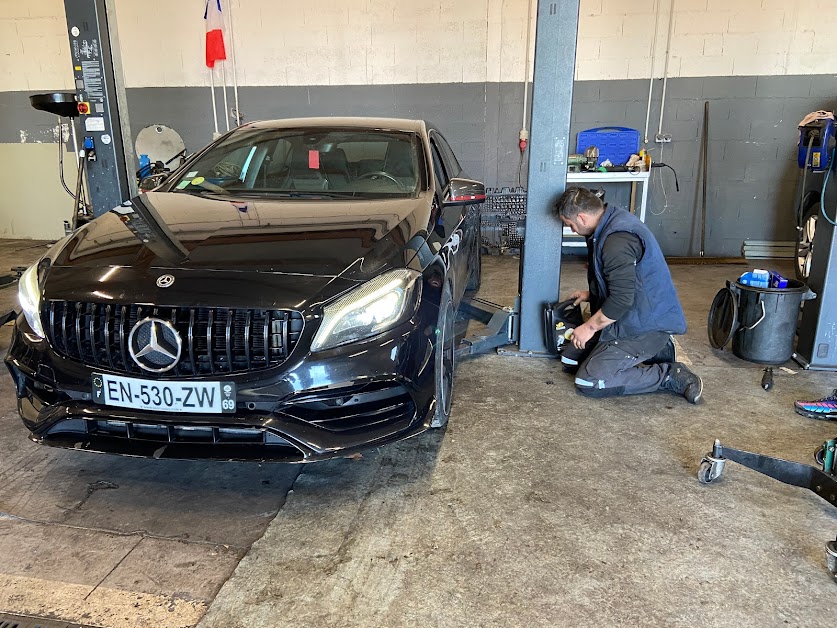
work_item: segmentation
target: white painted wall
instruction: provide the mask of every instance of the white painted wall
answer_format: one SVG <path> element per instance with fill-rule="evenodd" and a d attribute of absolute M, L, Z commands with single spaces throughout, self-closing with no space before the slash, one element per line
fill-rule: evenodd
<path fill-rule="evenodd" d="M 49 240 L 56 240 L 64 236 L 63 221 L 70 220 L 73 212 L 73 199 L 62 189 L 57 172 L 57 148 L 55 143 L 0 144 L 0 187 L 4 192 L 0 202 L 0 238 L 25 238 Z M 65 153 L 65 180 L 72 190 L 77 172 L 72 152 Z"/>
<path fill-rule="evenodd" d="M 0 91 L 35 91 L 48 89 L 61 90 L 73 88 L 73 79 L 63 0 L 0 0 Z"/>
<path fill-rule="evenodd" d="M 226 0 L 233 13 L 240 85 L 319 85 L 505 81 L 518 82 L 524 79 L 527 0 Z M 669 76 L 764 75 L 832 73 L 837 65 L 832 42 L 837 23 L 834 0 L 673 0 L 675 9 Z M 127 87 L 208 85 L 209 77 L 203 61 L 203 0 L 115 0 Z M 662 5 L 653 74 L 661 76 L 668 25 L 669 0 L 581 0 L 577 74 L 579 80 L 645 78 L 650 77 L 655 5 Z M 73 87 L 62 0 L 0 0 L 0 91 L 32 91 Z"/>
<path fill-rule="evenodd" d="M 241 85 L 318 85 L 504 81 L 524 81 L 527 0 L 312 0 L 289 2 L 227 0 L 233 14 Z M 669 76 L 684 76 L 816 74 L 833 72 L 837 62 L 831 39 L 837 27 L 836 0 L 675 0 Z M 662 76 L 671 0 L 581 0 L 576 76 L 581 80 L 645 78 L 651 77 L 655 14 L 658 4 L 660 16 L 653 74 Z M 153 25 L 159 39 L 179 43 L 149 52 L 147 3 L 118 0 L 118 17 L 128 86 L 208 85 L 208 73 L 201 61 L 204 27 L 199 19 L 201 2 L 179 2 L 158 14 L 167 16 Z"/>
<path fill-rule="evenodd" d="M 674 0 L 674 16 L 669 77 L 826 74 L 835 72 L 837 57 L 833 44 L 833 35 L 837 26 L 837 2 L 833 0 Z M 670 0 L 647 0 L 643 2 L 624 2 L 616 0 L 581 0 L 581 8 L 576 78 L 582 80 L 647 78 L 651 76 L 651 51 L 654 38 L 655 5 L 661 6 L 653 75 L 662 76 L 669 23 Z"/>
<path fill-rule="evenodd" d="M 240 85 L 327 85 L 443 82 L 522 81 L 527 3 L 523 0 L 315 0 L 284 2 L 228 0 L 224 5 L 232 9 L 236 49 Z M 148 4 L 118 0 L 118 22 L 128 87 L 153 86 L 209 85 L 209 74 L 203 62 L 203 2 L 180 2 L 166 10 L 167 18 L 149 26 Z M 148 27 L 153 28 L 156 38 L 174 43 L 154 49 L 148 42 Z"/>

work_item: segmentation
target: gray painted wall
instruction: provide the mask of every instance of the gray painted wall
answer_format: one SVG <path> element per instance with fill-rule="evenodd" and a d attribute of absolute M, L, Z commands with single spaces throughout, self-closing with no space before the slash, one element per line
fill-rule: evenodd
<path fill-rule="evenodd" d="M 795 240 L 793 209 L 799 173 L 796 163 L 797 124 L 808 112 L 819 109 L 834 110 L 837 105 L 837 76 L 818 76 L 711 77 L 674 79 L 668 82 L 663 132 L 672 134 L 674 141 L 661 147 L 652 143 L 660 119 L 658 102 L 652 107 L 651 146 L 654 160 L 671 164 L 678 172 L 681 191 L 676 194 L 672 174 L 667 168 L 654 170 L 647 221 L 666 253 L 672 255 L 695 255 L 699 252 L 700 222 L 701 157 L 704 102 L 709 102 L 709 159 L 707 205 L 706 254 L 710 256 L 739 256 L 743 239 L 766 240 Z M 614 124 L 644 130 L 649 81 L 612 81 L 576 82 L 571 134 L 587 128 Z M 654 95 L 659 102 L 662 81 L 656 81 Z M 608 197 L 627 202 L 623 194 Z M 669 207 L 664 210 L 666 193 Z"/>
<path fill-rule="evenodd" d="M 438 125 L 455 148 L 459 159 L 465 169 L 475 177 L 485 178 L 485 156 L 497 151 L 497 134 L 487 122 L 489 118 L 485 84 L 466 83 L 464 84 L 283 87 L 245 87 L 239 89 L 239 100 L 245 121 L 277 118 L 342 115 L 355 116 L 377 116 L 426 119 Z M 145 126 L 156 123 L 167 124 L 179 132 L 191 151 L 210 142 L 214 128 L 209 88 L 144 88 L 128 90 L 129 112 L 132 127 L 137 132 Z M 224 132 L 226 127 L 219 118 L 220 131 Z M 223 106 L 218 97 L 219 116 Z"/>
<path fill-rule="evenodd" d="M 668 83 L 663 131 L 673 136 L 673 143 L 662 146 L 662 159 L 678 171 L 681 189 L 677 194 L 670 170 L 655 170 L 647 220 L 668 255 L 695 255 L 699 248 L 700 156 L 704 101 L 710 102 L 707 231 L 706 255 L 739 255 L 743 239 L 786 240 L 794 239 L 793 207 L 798 171 L 795 165 L 796 125 L 811 110 L 836 108 L 837 76 L 715 77 L 671 79 Z M 361 115 L 425 118 L 437 124 L 449 139 L 467 172 L 493 186 L 517 186 L 520 161 L 517 139 L 520 130 L 523 86 L 509 83 L 468 83 L 376 86 L 240 87 L 240 103 L 245 120 L 300 116 Z M 195 150 L 212 140 L 212 111 L 208 88 L 136 88 L 128 90 L 129 112 L 134 135 L 145 126 L 159 122 L 175 128 L 183 137 L 189 150 Z M 644 129 L 648 84 L 645 80 L 575 82 L 571 147 L 578 131 L 598 126 L 623 126 Z M 29 108 L 27 92 L 0 92 L 0 143 L 18 143 L 24 130 L 30 141 L 52 141 L 53 117 Z M 652 139 L 657 127 L 661 81 L 655 81 L 651 131 Z M 627 204 L 627 186 L 612 186 L 607 195 L 612 203 Z M 654 159 L 660 161 L 660 146 L 651 142 Z M 526 183 L 526 167 L 524 163 L 521 180 Z"/>

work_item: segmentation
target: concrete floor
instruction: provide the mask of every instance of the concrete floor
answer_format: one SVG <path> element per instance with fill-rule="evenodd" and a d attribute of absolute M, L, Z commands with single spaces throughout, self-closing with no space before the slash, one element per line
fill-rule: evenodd
<path fill-rule="evenodd" d="M 673 271 L 691 328 L 680 340 L 681 354 L 706 380 L 705 402 L 697 408 L 667 394 L 597 401 L 580 397 L 556 361 L 485 356 L 462 362 L 457 373 L 453 416 L 447 429 L 368 452 L 360 460 L 342 460 L 299 467 L 133 460 L 40 448 L 29 442 L 15 412 L 10 380 L 0 382 L 0 610 L 46 615 L 103 626 L 192 626 L 214 628 L 316 624 L 331 626 L 811 626 L 837 611 L 836 589 L 824 569 L 823 544 L 837 535 L 837 512 L 811 493 L 786 486 L 731 464 L 722 483 L 704 488 L 695 479 L 697 464 L 716 436 L 729 444 L 808 462 L 815 447 L 837 431 L 837 425 L 803 419 L 791 411 L 794 398 L 820 396 L 833 388 L 833 373 L 776 373 L 776 388 L 768 394 L 759 388 L 760 369 L 709 348 L 705 330 L 707 309 L 714 293 L 744 266 L 673 266 Z M 482 297 L 511 304 L 517 285 L 517 262 L 512 259 L 487 258 Z M 25 263 L 39 254 L 25 243 L 0 244 L 0 268 Z M 583 285 L 583 265 L 564 264 L 563 293 Z M 9 330 L 0 332 L 0 349 L 8 345 Z"/>
<path fill-rule="evenodd" d="M 301 466 L 160 461 L 100 455 L 41 447 L 30 442 L 17 414 L 12 380 L 5 372 L 0 377 L 0 611 L 59 618 L 97 626 L 118 627 L 193 627 L 254 541 L 260 538 L 283 504 Z M 0 240 L 0 275 L 13 266 L 28 265 L 46 251 L 42 242 Z M 14 306 L 17 286 L 0 289 L 0 312 Z M 0 353 L 6 355 L 12 326 L 0 327 Z"/>

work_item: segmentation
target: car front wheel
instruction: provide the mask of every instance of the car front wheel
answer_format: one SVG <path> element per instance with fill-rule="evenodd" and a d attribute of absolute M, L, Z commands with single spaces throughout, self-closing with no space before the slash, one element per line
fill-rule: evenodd
<path fill-rule="evenodd" d="M 456 316 L 450 284 L 447 280 L 440 299 L 439 316 L 436 332 L 437 337 L 435 355 L 435 412 L 431 422 L 431 428 L 441 428 L 447 424 L 451 411 L 455 362 L 455 339 L 454 324 Z"/>

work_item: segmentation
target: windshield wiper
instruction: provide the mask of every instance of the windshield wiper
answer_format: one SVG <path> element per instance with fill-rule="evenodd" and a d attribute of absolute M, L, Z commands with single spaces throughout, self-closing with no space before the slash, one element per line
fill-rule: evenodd
<path fill-rule="evenodd" d="M 225 192 L 221 192 L 204 188 L 190 186 L 186 188 L 180 189 L 175 189 L 171 192 L 181 193 L 185 193 L 190 195 L 203 196 L 223 196 L 229 194 Z"/>
<path fill-rule="evenodd" d="M 252 198 L 268 198 L 272 197 L 287 198 L 327 198 L 331 199 L 344 198 L 351 198 L 355 196 L 355 193 L 349 192 L 307 191 L 281 191 L 259 190 L 241 190 L 231 189 L 227 191 L 237 196 Z"/>

